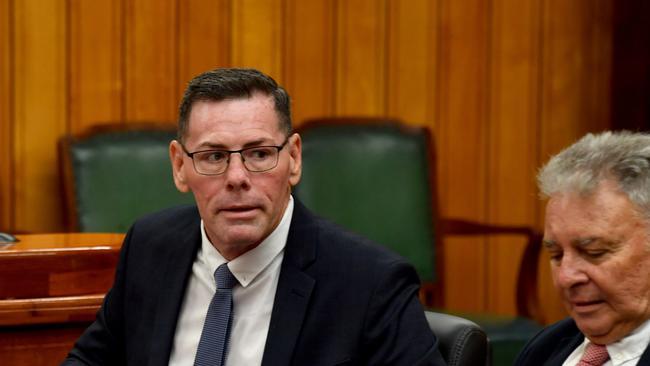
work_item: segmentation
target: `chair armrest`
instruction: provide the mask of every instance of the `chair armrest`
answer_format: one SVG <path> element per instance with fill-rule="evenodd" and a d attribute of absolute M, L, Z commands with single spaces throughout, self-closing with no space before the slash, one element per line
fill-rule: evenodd
<path fill-rule="evenodd" d="M 462 236 L 469 235 L 521 235 L 527 238 L 527 243 L 521 260 L 517 279 L 516 292 L 516 303 L 518 315 L 538 321 L 542 323 L 542 316 L 539 308 L 538 293 L 538 265 L 540 253 L 542 246 L 543 235 L 530 227 L 522 226 L 496 225 L 485 224 L 461 219 L 447 218 L 441 218 L 439 222 L 441 235 L 448 235 Z"/>
<path fill-rule="evenodd" d="M 447 314 L 425 311 L 425 315 L 430 328 L 439 340 L 439 349 L 443 357 L 450 366 L 458 366 L 469 365 L 476 366 L 489 364 L 489 345 L 487 336 L 481 327 L 473 322 L 463 318 Z"/>

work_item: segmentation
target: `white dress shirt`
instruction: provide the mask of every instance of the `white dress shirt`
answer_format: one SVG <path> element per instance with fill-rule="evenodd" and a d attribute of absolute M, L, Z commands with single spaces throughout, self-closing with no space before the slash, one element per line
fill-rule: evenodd
<path fill-rule="evenodd" d="M 650 320 L 644 323 L 626 337 L 616 342 L 606 346 L 610 359 L 602 366 L 633 366 L 637 364 L 643 353 L 650 343 Z M 586 337 L 581 345 L 575 349 L 563 364 L 563 366 L 573 366 L 577 365 L 583 355 L 586 347 L 590 342 Z"/>
<path fill-rule="evenodd" d="M 294 206 L 292 196 L 289 202 L 279 225 L 260 245 L 229 262 L 228 267 L 239 283 L 233 289 L 233 322 L 231 326 L 230 340 L 225 366 L 245 365 L 250 366 L 261 365 L 266 340 L 285 247 Z M 217 267 L 227 261 L 223 257 L 211 244 L 205 233 L 203 221 L 201 221 L 202 243 L 192 267 L 192 271 L 178 319 L 169 365 L 178 366 L 193 365 L 208 307 L 216 290 L 216 284 L 213 275 Z"/>

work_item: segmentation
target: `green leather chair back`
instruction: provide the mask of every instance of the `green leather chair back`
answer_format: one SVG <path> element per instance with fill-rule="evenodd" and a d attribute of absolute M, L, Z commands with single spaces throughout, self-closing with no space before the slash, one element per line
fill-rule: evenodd
<path fill-rule="evenodd" d="M 295 194 L 304 204 L 318 214 L 390 248 L 409 260 L 415 267 L 423 281 L 433 281 L 435 277 L 434 239 L 429 172 L 431 162 L 428 130 L 420 128 L 407 128 L 393 121 L 373 122 L 362 119 L 353 119 L 346 123 L 327 123 L 323 121 L 306 122 L 299 130 L 303 142 L 302 151 L 303 167 L 301 181 L 297 187 Z"/>
<path fill-rule="evenodd" d="M 86 232 L 125 232 L 138 216 L 175 205 L 194 202 L 192 195 L 179 193 L 174 185 L 168 151 L 169 142 L 176 137 L 173 129 L 153 128 L 113 130 L 93 134 L 81 139 L 68 138 L 63 144 L 64 163 L 69 176 L 67 186 L 69 211 L 73 214 L 71 229 Z"/>

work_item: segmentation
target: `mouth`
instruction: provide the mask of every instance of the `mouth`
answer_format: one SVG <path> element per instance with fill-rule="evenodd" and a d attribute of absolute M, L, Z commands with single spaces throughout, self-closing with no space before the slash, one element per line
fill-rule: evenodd
<path fill-rule="evenodd" d="M 602 300 L 593 300 L 591 301 L 570 301 L 571 306 L 576 313 L 580 314 L 584 314 L 593 312 L 597 310 L 600 306 L 606 302 Z"/>
<path fill-rule="evenodd" d="M 226 216 L 227 218 L 234 219 L 244 219 L 251 218 L 255 216 L 256 212 L 259 208 L 258 206 L 250 205 L 234 205 L 230 206 L 227 206 L 220 209 L 219 213 Z"/>

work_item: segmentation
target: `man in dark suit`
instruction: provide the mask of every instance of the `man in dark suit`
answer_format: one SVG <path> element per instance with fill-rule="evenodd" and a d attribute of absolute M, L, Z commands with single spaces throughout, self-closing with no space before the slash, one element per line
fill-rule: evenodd
<path fill-rule="evenodd" d="M 551 159 L 540 171 L 538 180 L 541 192 L 549 198 L 546 209 L 544 245 L 550 254 L 553 281 L 570 317 L 545 329 L 528 343 L 517 358 L 516 365 L 594 365 L 617 366 L 650 365 L 650 231 L 650 134 L 621 132 L 617 133 L 606 132 L 596 135 L 589 134 Z"/>
<path fill-rule="evenodd" d="M 287 92 L 268 76 L 252 69 L 220 69 L 201 74 L 190 82 L 180 107 L 178 139 L 169 144 L 174 178 L 178 190 L 193 192 L 197 206 L 174 208 L 144 218 L 133 224 L 124 241 L 114 283 L 96 319 L 72 349 L 64 365 L 340 365 L 443 365 L 435 336 L 430 332 L 417 297 L 419 282 L 413 268 L 399 257 L 316 217 L 291 196 L 291 188 L 299 182 L 301 171 L 301 136 L 291 132 L 290 103 Z"/>

